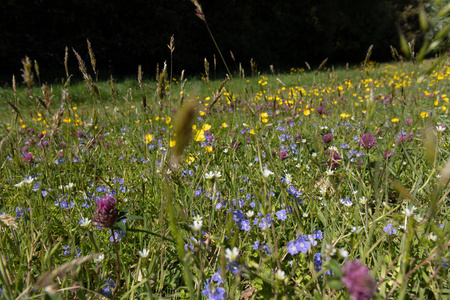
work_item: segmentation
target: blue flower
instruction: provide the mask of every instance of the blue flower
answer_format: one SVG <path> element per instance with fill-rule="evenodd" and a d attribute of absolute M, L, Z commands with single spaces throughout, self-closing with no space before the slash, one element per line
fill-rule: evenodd
<path fill-rule="evenodd" d="M 305 253 L 311 248 L 311 244 L 307 238 L 306 236 L 302 236 L 296 241 L 295 246 L 299 252 L 301 252 Z"/>
<path fill-rule="evenodd" d="M 212 279 L 215 282 L 219 285 L 223 283 L 223 280 L 220 274 L 221 270 L 220 269 L 215 273 L 213 274 Z"/>
<path fill-rule="evenodd" d="M 124 232 L 120 230 L 119 231 L 115 230 L 114 233 L 114 237 L 116 242 L 120 241 L 123 236 L 124 236 Z M 110 242 L 114 242 L 113 236 L 111 234 L 110 240 L 109 238 Z M 112 234 L 112 232 L 110 233 Z"/>
<path fill-rule="evenodd" d="M 287 250 L 289 254 L 294 255 L 298 253 L 299 252 L 296 246 L 295 245 L 296 241 L 294 240 L 290 241 L 287 245 Z"/>
<path fill-rule="evenodd" d="M 391 223 L 390 223 L 385 227 L 382 229 L 387 233 L 389 234 L 387 235 L 393 235 L 397 233 L 396 229 L 395 229 Z"/>
<path fill-rule="evenodd" d="M 286 210 L 284 209 L 281 210 L 277 212 L 276 211 L 276 215 L 279 220 L 284 220 L 282 221 L 286 220 L 287 216 L 286 214 Z"/>
<path fill-rule="evenodd" d="M 240 229 L 246 231 L 247 233 L 250 229 L 250 221 L 248 220 L 244 220 L 240 222 Z"/>
<path fill-rule="evenodd" d="M 210 279 L 207 279 L 204 284 L 204 288 L 202 291 L 202 295 L 206 297 L 207 297 L 208 300 L 221 300 L 226 298 L 226 296 L 225 289 L 221 287 L 215 287 L 217 288 L 212 287 Z"/>
<path fill-rule="evenodd" d="M 320 239 L 318 240 L 323 239 L 323 236 L 321 231 L 315 231 L 314 235 L 315 239 Z"/>
<path fill-rule="evenodd" d="M 314 256 L 313 263 L 314 261 L 314 267 L 317 272 L 318 272 L 322 269 L 323 263 L 321 259 L 321 255 L 320 253 L 316 253 Z"/>
<path fill-rule="evenodd" d="M 104 284 L 107 284 L 104 288 L 100 290 L 100 293 L 105 296 L 108 297 L 112 295 L 111 290 L 111 288 L 114 288 L 115 286 L 114 282 L 110 279 L 108 279 L 104 281 Z"/>
<path fill-rule="evenodd" d="M 258 250 L 259 248 L 260 242 L 259 241 L 255 241 L 254 245 L 252 245 L 252 246 L 254 250 Z"/>

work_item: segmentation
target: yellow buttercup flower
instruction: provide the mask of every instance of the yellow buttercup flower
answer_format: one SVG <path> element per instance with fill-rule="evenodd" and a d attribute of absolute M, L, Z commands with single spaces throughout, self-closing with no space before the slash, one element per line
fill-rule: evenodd
<path fill-rule="evenodd" d="M 429 116 L 428 112 L 421 112 L 420 116 L 422 117 L 420 118 L 427 118 Z"/>
<path fill-rule="evenodd" d="M 147 144 L 151 142 L 153 138 L 152 135 L 153 134 L 147 134 L 145 137 L 145 143 Z"/>
<path fill-rule="evenodd" d="M 206 131 L 211 129 L 211 125 L 209 124 L 205 124 L 202 126 L 202 130 Z"/>
<path fill-rule="evenodd" d="M 305 116 L 309 116 L 311 112 L 309 109 L 307 109 L 303 111 L 303 113 Z"/>
<path fill-rule="evenodd" d="M 211 146 L 207 146 L 206 145 L 205 150 L 210 153 L 211 151 L 212 153 L 213 149 Z"/>
<path fill-rule="evenodd" d="M 176 141 L 174 140 L 170 140 L 169 145 L 170 147 L 174 147 L 176 145 Z"/>
<path fill-rule="evenodd" d="M 390 120 L 392 121 L 391 122 L 395 123 L 399 122 L 399 119 L 398 118 L 394 118 Z"/>
<path fill-rule="evenodd" d="M 197 131 L 197 132 L 194 138 L 195 141 L 200 142 L 205 140 L 204 131 L 202 128 L 201 130 Z"/>

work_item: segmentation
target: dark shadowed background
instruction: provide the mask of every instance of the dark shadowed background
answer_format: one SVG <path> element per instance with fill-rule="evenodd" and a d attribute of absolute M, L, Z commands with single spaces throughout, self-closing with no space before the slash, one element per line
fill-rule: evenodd
<path fill-rule="evenodd" d="M 175 50 L 173 58 L 174 75 L 185 69 L 188 76 L 197 75 L 203 71 L 203 60 L 207 57 L 213 70 L 215 54 L 218 72 L 224 73 L 225 69 L 204 24 L 195 14 L 195 6 L 188 0 L 110 0 L 106 1 L 92 0 L 36 0 L 32 1 L 2 0 L 0 4 L 0 79 L 10 81 L 11 75 L 20 76 L 21 60 L 25 55 L 39 63 L 42 78 L 49 81 L 64 77 L 64 60 L 65 46 L 69 47 L 70 72 L 78 75 L 77 64 L 71 48 L 76 49 L 84 59 L 89 60 L 86 43 L 88 37 L 93 47 L 101 77 L 105 78 L 112 74 L 117 77 L 136 75 L 138 65 L 142 65 L 145 74 L 155 74 L 156 63 L 170 62 L 170 52 L 167 46 L 173 33 L 175 37 Z M 254 59 L 261 71 L 268 71 L 271 64 L 278 72 L 292 67 L 305 67 L 305 61 L 314 66 L 329 57 L 328 64 L 337 65 L 362 61 L 370 45 L 374 45 L 372 59 L 379 61 L 392 59 L 390 45 L 398 48 L 398 27 L 403 29 L 408 39 L 415 38 L 419 31 L 418 18 L 418 0 L 285 0 L 281 1 L 259 0 L 202 0 L 201 4 L 211 30 L 232 72 L 237 70 L 237 64 L 241 63 L 245 70 L 249 72 L 250 58 Z M 234 55 L 235 63 L 231 57 L 230 50 Z"/>

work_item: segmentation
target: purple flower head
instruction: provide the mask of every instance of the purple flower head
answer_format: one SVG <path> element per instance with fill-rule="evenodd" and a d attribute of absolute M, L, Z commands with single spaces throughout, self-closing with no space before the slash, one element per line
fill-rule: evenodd
<path fill-rule="evenodd" d="M 366 132 L 368 133 L 363 134 L 360 139 L 360 143 L 361 147 L 365 149 L 369 149 L 374 148 L 377 144 L 376 138 L 370 132 Z"/>
<path fill-rule="evenodd" d="M 385 151 L 383 155 L 383 157 L 386 161 L 386 159 L 392 157 L 394 153 L 394 149 L 390 150 L 392 151 L 386 150 Z"/>
<path fill-rule="evenodd" d="M 371 299 L 374 295 L 377 287 L 377 283 L 373 277 L 371 276 L 370 271 L 367 266 L 363 265 L 359 260 L 352 261 L 346 262 L 342 269 L 343 273 L 343 277 L 341 279 L 342 282 L 346 287 L 350 295 L 352 300 L 360 300 Z"/>
<path fill-rule="evenodd" d="M 413 120 L 411 119 L 407 119 L 406 122 L 408 126 L 411 126 L 413 122 Z"/>
<path fill-rule="evenodd" d="M 286 150 L 282 149 L 279 151 L 279 154 L 280 160 L 284 160 L 289 157 L 288 156 L 288 155 Z"/>
<path fill-rule="evenodd" d="M 321 106 L 317 108 L 317 112 L 319 115 L 323 115 L 325 111 L 324 112 L 324 108 L 325 107 Z"/>
<path fill-rule="evenodd" d="M 94 221 L 93 224 L 105 228 L 110 228 L 114 227 L 118 217 L 118 212 L 115 206 L 117 200 L 111 195 L 106 195 L 101 197 L 97 202 L 97 207 L 96 214 L 93 218 Z"/>
<path fill-rule="evenodd" d="M 84 135 L 83 131 L 79 130 L 77 130 L 76 134 L 78 138 L 82 138 Z"/>
<path fill-rule="evenodd" d="M 329 157 L 327 161 L 327 165 L 332 169 L 334 169 L 338 167 L 341 159 L 341 157 L 338 152 L 333 151 L 329 151 Z"/>
<path fill-rule="evenodd" d="M 331 143 L 333 139 L 333 135 L 331 134 L 325 134 L 323 137 L 323 143 L 326 144 Z"/>
<path fill-rule="evenodd" d="M 28 152 L 24 154 L 24 161 L 28 163 L 29 162 L 31 162 L 34 158 L 32 153 Z"/>

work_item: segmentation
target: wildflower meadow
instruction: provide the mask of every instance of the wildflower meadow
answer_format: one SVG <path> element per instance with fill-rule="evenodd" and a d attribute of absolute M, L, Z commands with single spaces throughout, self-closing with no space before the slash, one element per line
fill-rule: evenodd
<path fill-rule="evenodd" d="M 234 78 L 212 79 L 207 68 L 201 80 L 170 76 L 168 66 L 160 67 L 156 80 L 143 80 L 141 67 L 135 81 L 97 81 L 94 62 L 90 76 L 84 61 L 78 57 L 85 81 L 71 83 L 69 70 L 62 85 L 39 84 L 39 68 L 29 59 L 24 59 L 23 85 L 14 78 L 12 87 L 2 88 L 1 165 L 1 298 L 6 299 L 135 299 L 154 298 L 263 299 L 274 298 L 329 299 L 404 299 L 443 299 L 450 293 L 448 277 L 449 242 L 448 199 L 450 174 L 448 121 L 450 66 L 444 62 L 428 75 L 422 76 L 433 60 L 417 65 L 407 62 L 380 64 L 369 62 L 360 66 L 314 70 L 294 68 L 287 74 L 236 74 Z"/>
<path fill-rule="evenodd" d="M 158 65 L 152 79 L 145 77 L 143 68 L 138 66 L 136 79 L 102 80 L 89 39 L 86 56 L 80 55 L 81 49 L 65 49 L 65 77 L 54 83 L 42 82 L 40 72 L 46 68 L 26 56 L 22 61 L 22 78 L 13 77 L 10 85 L 0 88 L 0 187 L 0 299 L 401 299 L 445 299 L 450 297 L 449 272 L 450 123 L 448 118 L 450 94 L 450 63 L 446 53 L 424 61 L 425 50 L 407 60 L 393 48 L 395 62 L 379 64 L 370 60 L 371 46 L 362 64 L 336 67 L 325 61 L 317 67 L 293 68 L 288 73 L 261 72 L 253 59 L 248 70 L 237 64 L 224 76 L 216 72 L 216 65 L 204 60 L 204 73 L 197 78 L 173 73 L 171 62 Z M 198 1 L 192 1 L 196 6 L 196 14 L 206 25 L 211 38 L 219 50 Z M 68 59 L 78 62 L 79 70 L 69 70 Z M 169 45 L 171 57 L 175 49 L 173 37 Z M 430 43 L 430 52 L 438 45 Z"/>

